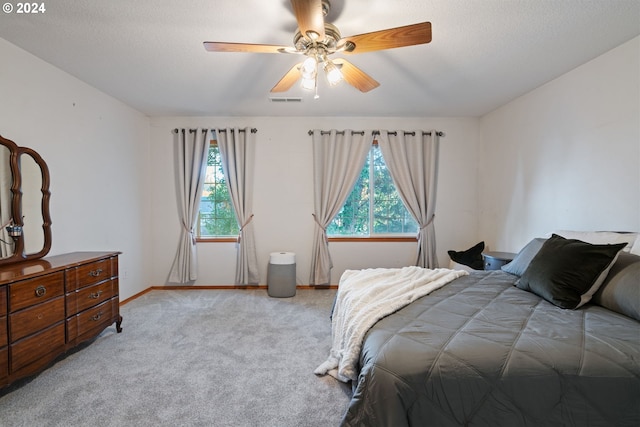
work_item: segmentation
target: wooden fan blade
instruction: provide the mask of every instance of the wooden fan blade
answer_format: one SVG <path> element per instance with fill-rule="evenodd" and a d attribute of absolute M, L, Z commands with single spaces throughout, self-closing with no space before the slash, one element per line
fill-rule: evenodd
<path fill-rule="evenodd" d="M 367 92 L 374 89 L 381 84 L 360 69 L 348 61 L 342 58 L 337 58 L 332 60 L 336 64 L 341 66 L 340 70 L 345 81 L 362 92 Z"/>
<path fill-rule="evenodd" d="M 301 66 L 301 62 L 290 69 L 281 79 L 271 90 L 270 92 L 283 92 L 289 90 L 296 82 L 301 76 L 300 74 L 299 67 Z"/>
<path fill-rule="evenodd" d="M 205 49 L 210 52 L 238 52 L 261 53 L 285 53 L 290 47 L 284 46 L 257 44 L 237 43 L 217 42 L 212 42 L 206 41 L 204 44 Z"/>
<path fill-rule="evenodd" d="M 299 29 L 302 35 L 306 36 L 313 41 L 321 41 L 325 39 L 324 18 L 322 4 L 322 0 L 291 0 L 291 4 L 297 21 Z"/>
<path fill-rule="evenodd" d="M 421 23 L 399 27 L 353 36 L 342 38 L 337 45 L 344 48 L 343 52 L 354 54 L 408 46 L 428 43 L 432 40 L 431 27 L 430 21 Z M 354 47 L 351 49 L 348 43 L 353 43 Z"/>

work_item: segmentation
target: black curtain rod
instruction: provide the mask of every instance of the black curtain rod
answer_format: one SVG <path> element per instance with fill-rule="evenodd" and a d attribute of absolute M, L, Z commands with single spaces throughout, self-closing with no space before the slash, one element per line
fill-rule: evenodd
<path fill-rule="evenodd" d="M 251 133 L 257 133 L 257 129 L 255 128 L 251 128 Z M 197 131 L 197 129 L 189 129 L 189 132 L 192 133 Z M 174 133 L 178 133 L 180 129 L 176 128 L 174 129 Z M 220 129 L 219 132 L 226 132 L 226 129 Z M 245 129 L 239 129 L 240 132 L 245 132 Z M 202 130 L 204 131 L 208 129 L 204 128 Z"/>
<path fill-rule="evenodd" d="M 405 131 L 404 134 L 406 135 L 410 135 L 414 136 L 416 132 L 410 131 Z M 444 132 L 438 131 L 437 130 L 436 134 L 441 137 L 445 137 Z M 353 134 L 358 134 L 363 135 L 365 131 L 352 131 Z M 321 131 L 322 136 L 323 135 L 329 134 L 332 132 L 330 131 Z M 372 134 L 375 135 L 379 135 L 381 131 L 375 130 L 374 130 Z M 397 131 L 391 131 L 393 132 L 388 132 L 388 134 L 393 135 L 397 135 Z M 423 135 L 431 135 L 431 132 L 423 132 Z M 313 130 L 309 130 L 307 134 L 311 135 L 313 134 Z M 335 133 L 340 134 L 344 134 L 344 131 L 338 131 Z"/>

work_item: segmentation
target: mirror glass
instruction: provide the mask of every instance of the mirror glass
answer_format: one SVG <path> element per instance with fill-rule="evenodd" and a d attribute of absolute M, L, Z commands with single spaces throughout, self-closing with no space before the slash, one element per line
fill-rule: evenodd
<path fill-rule="evenodd" d="M 3 226 L 0 230 L 0 259 L 8 257 L 13 255 L 13 241 L 9 236 L 7 231 L 4 226 L 10 222 L 12 218 L 12 196 L 11 187 L 13 182 L 10 164 L 10 150 L 8 146 L 0 145 L 0 226 Z"/>
<path fill-rule="evenodd" d="M 49 208 L 49 173 L 47 165 L 39 154 L 30 148 L 17 146 L 13 141 L 0 137 L 0 226 L 0 265 L 19 261 L 36 259 L 46 256 L 51 246 L 51 224 Z M 22 235 L 15 238 L 10 237 L 5 227 L 12 221 L 14 225 L 22 226 Z"/>

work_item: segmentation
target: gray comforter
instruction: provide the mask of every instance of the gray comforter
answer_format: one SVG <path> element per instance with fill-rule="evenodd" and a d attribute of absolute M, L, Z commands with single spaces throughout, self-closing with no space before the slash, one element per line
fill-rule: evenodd
<path fill-rule="evenodd" d="M 499 271 L 476 273 L 460 278 L 378 322 L 366 336 L 360 356 L 360 372 L 352 400 L 343 421 L 346 426 L 640 426 L 640 322 L 595 305 L 588 305 L 578 310 L 564 310 L 550 304 L 535 295 L 513 287 L 515 276 Z"/>

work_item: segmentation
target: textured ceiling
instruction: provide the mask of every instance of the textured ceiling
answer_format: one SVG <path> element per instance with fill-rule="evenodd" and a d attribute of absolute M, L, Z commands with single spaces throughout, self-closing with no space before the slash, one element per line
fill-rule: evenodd
<path fill-rule="evenodd" d="M 150 116 L 480 116 L 640 34 L 640 0 L 332 0 L 332 10 L 327 19 L 347 36 L 425 21 L 432 22 L 433 41 L 429 44 L 349 56 L 349 60 L 381 83 L 380 87 L 364 95 L 344 83 L 337 87 L 319 86 L 319 100 L 297 86 L 279 96 L 302 97 L 302 103 L 275 103 L 269 101 L 269 89 L 300 59 L 298 55 L 247 53 L 209 53 L 204 50 L 202 41 L 216 41 L 291 45 L 296 25 L 288 0 L 135 0 L 45 0 L 46 12 L 37 14 L 0 13 L 0 37 Z"/>

